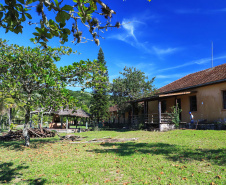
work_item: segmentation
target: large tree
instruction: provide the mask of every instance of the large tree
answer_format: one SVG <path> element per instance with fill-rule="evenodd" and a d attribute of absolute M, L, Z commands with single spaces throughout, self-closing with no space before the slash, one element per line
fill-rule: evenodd
<path fill-rule="evenodd" d="M 113 80 L 112 89 L 112 98 L 114 102 L 117 106 L 119 113 L 119 114 L 124 113 L 126 109 L 127 109 L 129 104 L 126 102 L 133 100 L 150 96 L 155 93 L 155 87 L 154 89 L 153 83 L 155 78 L 150 79 L 149 81 L 147 76 L 145 76 L 145 73 L 135 68 L 129 68 L 125 67 L 123 72 L 119 72 L 121 76 Z"/>
<path fill-rule="evenodd" d="M 91 106 L 90 111 L 95 121 L 96 119 L 99 124 L 99 121 L 107 117 L 109 105 L 109 101 L 108 88 L 109 81 L 108 72 L 104 55 L 102 48 L 99 49 L 99 50 L 97 62 L 98 65 L 106 67 L 104 71 L 99 71 L 99 75 L 103 77 L 102 83 L 98 84 L 96 84 L 93 88 L 93 93 L 92 91 L 93 96 L 91 100 Z"/>
<path fill-rule="evenodd" d="M 85 61 L 75 62 L 71 65 L 57 68 L 55 62 L 60 60 L 60 56 L 66 54 L 72 53 L 71 49 L 66 47 L 56 48 L 46 47 L 48 48 L 38 47 L 33 48 L 29 47 L 21 47 L 17 45 L 9 45 L 4 41 L 0 40 L 0 85 L 3 92 L 9 95 L 16 100 L 24 103 L 25 115 L 25 122 L 24 129 L 26 134 L 30 117 L 30 113 L 33 108 L 40 107 L 59 109 L 62 106 L 72 106 L 76 105 L 75 99 L 71 96 L 70 96 L 65 86 L 70 85 L 86 84 L 84 86 L 92 87 L 96 83 L 100 82 L 101 78 L 98 72 L 105 68 L 95 64 L 97 62 Z M 24 145 L 29 145 L 29 139 L 28 137 Z"/>
<path fill-rule="evenodd" d="M 3 27 L 6 31 L 6 32 L 10 31 L 18 34 L 23 32 L 24 27 L 24 23 L 28 23 L 30 25 L 35 25 L 34 39 L 40 43 L 45 46 L 49 39 L 54 37 L 58 37 L 61 43 L 67 42 L 70 35 L 73 36 L 73 42 L 80 43 L 84 37 L 81 27 L 88 29 L 89 33 L 96 44 L 99 44 L 99 30 L 107 30 L 108 27 L 119 27 L 121 23 L 117 22 L 113 25 L 111 23 L 112 14 L 116 13 L 111 9 L 101 0 L 5 0 L 3 4 L 0 4 L 0 27 Z M 86 35 L 85 42 L 88 38 Z M 36 10 L 36 14 L 34 13 Z"/>

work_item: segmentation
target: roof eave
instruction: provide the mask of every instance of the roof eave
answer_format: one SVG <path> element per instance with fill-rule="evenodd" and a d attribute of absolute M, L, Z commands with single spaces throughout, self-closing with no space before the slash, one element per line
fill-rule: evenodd
<path fill-rule="evenodd" d="M 172 93 L 182 91 L 191 89 L 204 86 L 210 85 L 223 82 L 226 82 L 226 79 L 221 79 L 221 80 L 210 82 L 202 84 L 194 85 L 196 86 L 191 86 L 179 89 L 176 89 L 171 91 L 167 91 L 159 93 L 158 94 L 158 95 Z"/>

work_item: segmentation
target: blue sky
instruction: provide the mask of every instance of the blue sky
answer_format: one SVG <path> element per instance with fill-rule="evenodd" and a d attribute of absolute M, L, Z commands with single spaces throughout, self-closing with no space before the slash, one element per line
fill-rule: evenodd
<path fill-rule="evenodd" d="M 159 88 L 188 74 L 209 68 L 211 67 L 211 42 L 213 42 L 214 50 L 214 66 L 226 63 L 226 0 L 153 0 L 149 2 L 146 0 L 104 0 L 105 3 L 113 9 L 116 13 L 113 17 L 113 22 L 118 21 L 122 23 L 121 29 L 113 28 L 102 34 L 105 39 L 100 39 L 100 46 L 96 46 L 93 42 L 84 43 L 75 45 L 69 42 L 65 45 L 71 47 L 81 53 L 80 55 L 74 55 L 62 57 L 62 60 L 56 65 L 60 66 L 67 65 L 80 60 L 84 60 L 88 59 L 92 60 L 97 58 L 99 47 L 103 49 L 109 72 L 109 76 L 111 81 L 119 76 L 119 71 L 122 71 L 125 66 L 130 67 L 135 67 L 144 72 L 149 78 L 156 77 L 154 85 Z M 0 37 L 9 40 L 10 43 L 15 43 L 21 45 L 31 45 L 29 41 L 34 30 L 29 25 L 25 25 L 23 34 L 15 34 L 9 33 L 5 34 L 4 30 L 0 29 Z M 51 46 L 59 46 L 58 40 L 52 40 L 50 43 Z"/>

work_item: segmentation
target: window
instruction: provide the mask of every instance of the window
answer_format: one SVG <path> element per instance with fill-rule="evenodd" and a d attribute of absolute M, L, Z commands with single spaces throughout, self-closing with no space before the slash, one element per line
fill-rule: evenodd
<path fill-rule="evenodd" d="M 223 91 L 223 109 L 226 109 L 226 91 Z"/>
<path fill-rule="evenodd" d="M 166 100 L 162 100 L 164 101 L 161 101 L 161 113 L 166 113 Z"/>
<path fill-rule="evenodd" d="M 190 111 L 197 111 L 197 101 L 196 96 L 190 96 Z"/>

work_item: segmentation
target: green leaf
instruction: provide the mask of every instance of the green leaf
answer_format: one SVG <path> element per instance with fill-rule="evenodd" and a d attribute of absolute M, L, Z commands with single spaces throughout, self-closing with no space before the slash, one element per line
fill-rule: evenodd
<path fill-rule="evenodd" d="M 32 19 L 32 17 L 29 13 L 25 13 L 26 16 L 30 19 Z"/>
<path fill-rule="evenodd" d="M 62 12 L 58 12 L 56 18 L 55 18 L 57 22 L 62 22 L 63 23 L 70 18 L 70 16 L 67 12 L 61 11 Z"/>
<path fill-rule="evenodd" d="M 14 32 L 17 33 L 15 34 L 22 33 L 22 28 L 23 28 L 20 24 L 19 26 L 16 26 L 15 30 L 14 28 Z"/>
<path fill-rule="evenodd" d="M 58 0 L 54 0 L 55 3 L 57 7 L 59 7 L 59 3 Z"/>
<path fill-rule="evenodd" d="M 4 11 L 5 7 L 1 5 L 0 6 L 0 11 Z"/>
<path fill-rule="evenodd" d="M 33 0 L 27 0 L 26 3 L 26 5 L 30 5 L 29 4 L 33 3 Z"/>
<path fill-rule="evenodd" d="M 3 16 L 3 12 L 0 12 L 0 20 Z"/>
<path fill-rule="evenodd" d="M 72 11 L 73 11 L 73 7 L 69 5 L 66 5 L 62 7 L 61 10 Z"/>
<path fill-rule="evenodd" d="M 36 32 L 31 33 L 36 36 L 40 36 L 40 34 Z"/>
<path fill-rule="evenodd" d="M 24 0 L 18 0 L 21 4 L 25 4 Z"/>

